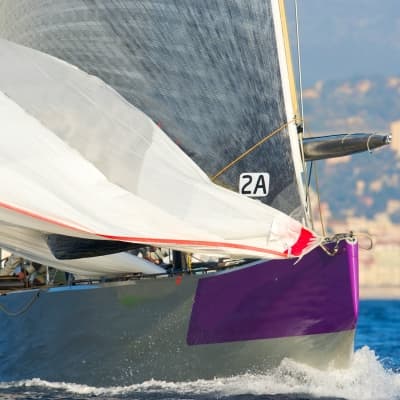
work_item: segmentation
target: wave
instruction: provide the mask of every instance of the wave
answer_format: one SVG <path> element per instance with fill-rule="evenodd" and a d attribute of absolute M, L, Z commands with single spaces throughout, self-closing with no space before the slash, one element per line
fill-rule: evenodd
<path fill-rule="evenodd" d="M 233 397 L 247 395 L 252 396 L 281 395 L 286 394 L 293 398 L 298 394 L 321 398 L 331 397 L 352 400 L 400 400 L 400 373 L 384 367 L 373 351 L 366 346 L 355 352 L 350 368 L 344 369 L 330 369 L 322 371 L 287 359 L 281 362 L 280 366 L 263 374 L 248 374 L 226 378 L 216 378 L 212 380 L 200 380 L 189 382 L 170 382 L 153 380 L 127 386 L 106 387 L 96 387 L 72 383 L 54 382 L 45 381 L 38 378 L 14 382 L 0 383 L 0 390 L 13 389 L 28 391 L 32 390 L 45 392 L 52 391 L 62 392 L 80 396 L 123 397 L 143 394 L 150 395 L 161 392 L 167 394 L 169 398 L 185 396 L 200 397 Z"/>

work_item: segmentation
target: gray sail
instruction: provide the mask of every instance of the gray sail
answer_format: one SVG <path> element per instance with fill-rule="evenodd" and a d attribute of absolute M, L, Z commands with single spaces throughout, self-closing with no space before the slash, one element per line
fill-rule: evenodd
<path fill-rule="evenodd" d="M 130 102 L 149 116 L 211 177 L 270 133 L 279 130 L 276 134 L 217 178 L 217 182 L 238 191 L 239 175 L 244 172 L 269 174 L 269 195 L 258 199 L 298 219 L 305 218 L 298 172 L 294 164 L 293 147 L 286 124 L 293 122 L 294 115 L 289 115 L 285 103 L 281 60 L 278 55 L 273 1 L 259 0 L 167 0 L 163 1 L 149 0 L 61 0 L 54 2 L 35 0 L 0 0 L 0 36 L 45 52 L 67 61 L 90 73 L 98 76 L 112 86 Z"/>

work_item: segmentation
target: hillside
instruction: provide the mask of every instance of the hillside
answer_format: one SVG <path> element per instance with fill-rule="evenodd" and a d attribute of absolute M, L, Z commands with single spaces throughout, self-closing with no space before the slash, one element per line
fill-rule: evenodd
<path fill-rule="evenodd" d="M 305 129 L 306 134 L 318 135 L 328 133 L 373 132 L 389 132 L 391 122 L 400 120 L 400 78 L 398 66 L 400 62 L 400 8 L 397 0 L 386 0 L 382 2 L 371 2 L 364 0 L 298 0 L 302 79 L 304 91 Z M 370 154 L 366 153 L 314 163 L 318 170 L 323 215 L 326 227 L 330 233 L 352 231 L 365 234 L 357 235 L 360 242 L 360 276 L 361 294 L 374 297 L 398 296 L 400 291 L 400 129 L 397 129 L 397 144 L 393 143 L 392 150 L 386 147 Z M 318 222 L 318 208 L 314 213 L 317 231 L 322 232 L 324 227 Z M 372 251 L 365 251 L 371 244 L 368 238 L 372 239 L 374 245 Z M 293 21 L 291 26 L 292 38 L 296 37 Z M 294 22 L 294 10 L 288 10 Z M 294 51 L 295 66 L 297 59 L 296 51 Z M 291 48 L 296 49 L 296 39 Z"/>
<path fill-rule="evenodd" d="M 400 224 L 400 159 L 393 150 L 386 148 L 375 151 L 371 154 L 366 153 L 344 158 L 342 162 L 335 163 L 327 161 L 318 162 L 319 183 L 321 199 L 329 204 L 329 208 L 333 218 L 339 220 L 343 220 L 349 217 L 364 217 L 368 219 L 374 219 L 378 214 L 385 213 L 393 224 Z"/>
<path fill-rule="evenodd" d="M 393 224 L 400 224 L 400 153 L 396 153 L 393 149 L 386 147 L 371 153 L 363 153 L 344 158 L 317 162 L 319 177 L 321 197 L 323 201 L 327 202 L 333 218 L 339 220 L 344 220 L 350 217 L 364 217 L 368 219 L 373 219 L 381 213 L 386 213 Z M 307 132 L 312 134 L 364 132 L 388 132 L 391 122 L 400 119 L 400 77 L 392 77 L 386 78 L 378 77 L 342 81 L 318 82 L 312 87 L 304 90 L 305 127 Z"/>
<path fill-rule="evenodd" d="M 393 76 L 388 78 L 378 77 L 371 79 L 364 78 L 342 81 L 317 82 L 313 87 L 307 88 L 303 92 L 306 127 L 312 132 L 334 132 L 338 133 L 360 131 L 388 131 L 391 122 L 400 118 L 400 76 Z"/>

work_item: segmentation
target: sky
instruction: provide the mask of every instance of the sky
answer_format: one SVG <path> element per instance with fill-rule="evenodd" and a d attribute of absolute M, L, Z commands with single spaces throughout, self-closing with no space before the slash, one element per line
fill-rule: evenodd
<path fill-rule="evenodd" d="M 309 87 L 319 80 L 343 80 L 355 77 L 388 76 L 400 76 L 400 0 L 395 0 L 297 0 L 298 7 L 301 57 L 302 64 L 303 87 Z M 294 21 L 294 0 L 286 0 L 288 19 Z"/>

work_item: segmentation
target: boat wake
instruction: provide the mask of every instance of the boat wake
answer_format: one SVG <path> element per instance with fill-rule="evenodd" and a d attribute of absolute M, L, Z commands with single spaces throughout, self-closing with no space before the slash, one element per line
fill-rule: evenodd
<path fill-rule="evenodd" d="M 32 398 L 51 398 L 56 399 L 94 397 L 112 399 L 126 398 L 144 399 L 148 398 L 189 399 L 213 398 L 244 399 L 255 399 L 260 396 L 262 399 L 307 398 L 370 400 L 396 400 L 400 399 L 400 370 L 396 371 L 385 368 L 373 351 L 366 346 L 356 351 L 350 368 L 341 370 L 333 369 L 324 371 L 318 370 L 290 360 L 284 360 L 278 368 L 259 375 L 248 374 L 227 378 L 220 378 L 212 380 L 200 380 L 189 382 L 169 382 L 152 380 L 127 386 L 105 387 L 96 387 L 70 383 L 50 382 L 39 379 L 33 379 L 15 382 L 0 383 L 0 399 L 6 394 L 13 399 L 26 398 L 27 394 Z"/>

